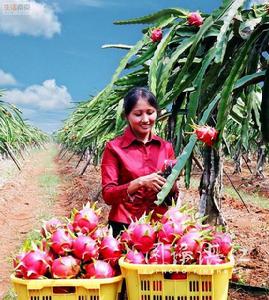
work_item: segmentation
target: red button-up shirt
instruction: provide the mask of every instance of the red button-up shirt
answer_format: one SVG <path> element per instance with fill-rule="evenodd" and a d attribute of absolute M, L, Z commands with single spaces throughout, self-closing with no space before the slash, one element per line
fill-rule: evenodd
<path fill-rule="evenodd" d="M 107 143 L 104 152 L 101 166 L 102 176 L 102 193 L 105 202 L 112 206 L 109 216 L 109 220 L 129 224 L 131 221 L 141 217 L 144 212 L 148 213 L 149 211 L 153 210 L 157 213 L 162 213 L 167 209 L 164 207 L 156 207 L 154 202 L 157 198 L 156 193 L 143 187 L 130 197 L 126 191 L 130 182 L 138 177 L 150 174 L 154 172 L 160 171 L 166 159 L 174 159 L 174 152 L 171 144 L 156 135 L 152 134 L 151 139 L 145 144 L 137 140 L 130 127 L 127 127 L 124 134 Z"/>

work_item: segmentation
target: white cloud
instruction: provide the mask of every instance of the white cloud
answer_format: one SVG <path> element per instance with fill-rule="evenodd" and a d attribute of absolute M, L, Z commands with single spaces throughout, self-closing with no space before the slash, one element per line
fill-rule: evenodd
<path fill-rule="evenodd" d="M 50 79 L 43 82 L 42 85 L 33 85 L 26 88 L 25 90 L 13 89 L 5 91 L 3 99 L 11 103 L 21 105 L 26 105 L 38 108 L 42 110 L 48 110 L 63 109 L 70 106 L 70 102 L 72 101 L 72 98 L 65 86 L 57 86 L 55 79 Z"/>
<path fill-rule="evenodd" d="M 0 0 L 0 31 L 16 36 L 23 34 L 28 34 L 34 36 L 44 36 L 50 38 L 55 34 L 61 32 L 61 26 L 55 13 L 55 7 L 49 6 L 48 4 L 36 2 L 35 0 Z M 17 9 L 12 9 L 12 4 L 16 5 Z M 19 5 L 23 5 L 19 8 Z"/>
<path fill-rule="evenodd" d="M 1 86 L 8 85 L 15 85 L 17 83 L 16 80 L 12 74 L 4 72 L 1 68 L 0 70 L 0 84 Z"/>

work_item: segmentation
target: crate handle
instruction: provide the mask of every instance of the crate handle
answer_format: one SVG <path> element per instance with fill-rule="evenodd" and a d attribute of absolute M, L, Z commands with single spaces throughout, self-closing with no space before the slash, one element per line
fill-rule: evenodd
<path fill-rule="evenodd" d="M 53 293 L 56 294 L 75 294 L 76 292 L 76 287 L 74 286 L 54 286 L 53 289 Z"/>

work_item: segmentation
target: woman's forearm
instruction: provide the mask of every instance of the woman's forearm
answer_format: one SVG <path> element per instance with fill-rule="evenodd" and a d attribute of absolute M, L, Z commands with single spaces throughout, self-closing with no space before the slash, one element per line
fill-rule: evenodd
<path fill-rule="evenodd" d="M 128 198 L 128 193 L 127 189 L 129 184 L 127 183 L 119 186 L 117 185 L 109 185 L 103 186 L 102 191 L 103 198 L 106 203 L 106 204 L 111 205 L 119 203 L 123 201 Z"/>

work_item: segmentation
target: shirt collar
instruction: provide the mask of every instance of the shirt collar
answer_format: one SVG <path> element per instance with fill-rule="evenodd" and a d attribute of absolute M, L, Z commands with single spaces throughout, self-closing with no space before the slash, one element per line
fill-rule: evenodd
<path fill-rule="evenodd" d="M 135 141 L 137 141 L 137 139 L 130 127 L 129 125 L 125 130 L 122 137 L 123 138 L 121 144 L 122 147 L 124 148 L 129 146 Z M 158 136 L 152 133 L 151 135 L 151 139 L 148 142 L 156 141 L 160 143 L 161 143 L 161 138 Z"/>

